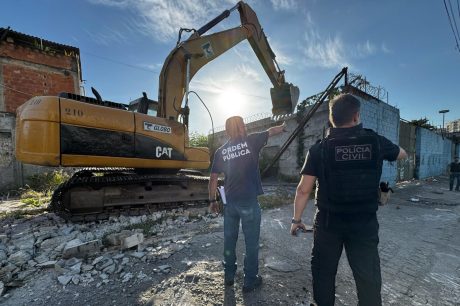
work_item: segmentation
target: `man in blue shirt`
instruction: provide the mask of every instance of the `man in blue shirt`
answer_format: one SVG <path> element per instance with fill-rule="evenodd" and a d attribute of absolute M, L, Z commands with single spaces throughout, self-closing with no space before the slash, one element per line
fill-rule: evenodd
<path fill-rule="evenodd" d="M 240 219 L 245 240 L 246 250 L 244 262 L 244 276 L 243 293 L 252 291 L 261 285 L 262 279 L 258 273 L 258 259 L 261 213 L 257 198 L 257 196 L 263 194 L 258 164 L 260 151 L 266 145 L 268 137 L 284 132 L 285 124 L 273 127 L 263 132 L 248 135 L 242 118 L 237 115 L 226 120 L 226 130 L 229 140 L 215 152 L 211 171 L 209 187 L 210 212 L 218 212 L 216 197 L 218 175 L 223 172 L 225 176 L 224 186 L 226 198 L 226 203 L 224 211 L 224 257 L 225 285 L 232 287 L 237 267 L 236 262 L 236 244 L 238 238 Z"/>
<path fill-rule="evenodd" d="M 313 188 L 315 181 L 317 182 L 316 197 L 317 209 L 314 224 L 314 232 L 311 265 L 313 281 L 313 296 L 317 306 L 333 306 L 335 301 L 335 281 L 338 263 L 344 247 L 356 283 L 359 306 L 381 306 L 381 284 L 380 261 L 378 251 L 378 232 L 379 226 L 376 213 L 378 206 L 378 190 L 383 160 L 392 161 L 406 158 L 407 154 L 402 148 L 371 130 L 364 129 L 360 123 L 360 101 L 350 94 L 341 94 L 329 103 L 329 116 L 333 127 L 325 139 L 311 147 L 306 157 L 305 163 L 301 171 L 301 178 L 297 188 L 294 203 L 294 214 L 291 227 L 291 234 L 295 235 L 298 229 L 305 229 L 305 225 L 301 222 L 301 217 Z"/>

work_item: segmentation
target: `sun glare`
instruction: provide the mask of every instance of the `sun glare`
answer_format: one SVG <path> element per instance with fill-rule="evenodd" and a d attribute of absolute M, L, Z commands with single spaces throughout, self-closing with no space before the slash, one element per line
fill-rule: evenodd
<path fill-rule="evenodd" d="M 244 110 L 246 101 L 245 97 L 235 88 L 231 87 L 224 89 L 218 98 L 219 109 L 227 116 L 235 115 L 239 115 L 241 116 Z"/>

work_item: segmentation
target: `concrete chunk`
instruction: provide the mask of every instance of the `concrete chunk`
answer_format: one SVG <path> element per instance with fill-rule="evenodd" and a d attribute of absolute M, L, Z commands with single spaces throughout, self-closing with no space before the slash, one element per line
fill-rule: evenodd
<path fill-rule="evenodd" d="M 132 232 L 128 230 L 124 230 L 118 233 L 114 233 L 107 235 L 106 239 L 110 246 L 111 245 L 115 246 L 123 244 L 122 243 L 123 239 L 132 235 Z"/>
<path fill-rule="evenodd" d="M 21 250 L 21 251 L 16 252 L 9 256 L 8 261 L 19 267 L 25 264 L 29 260 L 33 257 L 32 256 L 30 253 Z"/>
<path fill-rule="evenodd" d="M 130 254 L 130 256 L 140 259 L 144 257 L 145 255 L 145 253 L 143 252 L 134 252 Z"/>
<path fill-rule="evenodd" d="M 58 279 L 59 283 L 65 286 L 66 285 L 71 281 L 72 277 L 73 276 L 62 275 L 64 276 L 59 276 Z"/>
<path fill-rule="evenodd" d="M 111 258 L 107 257 L 104 257 L 103 259 L 99 261 L 95 264 L 95 268 L 98 270 L 102 270 L 109 266 L 113 264 L 114 262 Z"/>
<path fill-rule="evenodd" d="M 110 265 L 103 269 L 103 272 L 107 274 L 113 274 L 115 272 L 116 266 L 117 265 L 113 264 L 111 265 Z"/>
<path fill-rule="evenodd" d="M 78 257 L 82 257 L 87 254 L 90 253 L 94 253 L 99 251 L 102 245 L 100 241 L 98 240 L 94 240 L 88 242 L 79 244 L 74 246 L 66 247 L 63 252 L 63 258 Z"/>
<path fill-rule="evenodd" d="M 144 237 L 142 233 L 137 233 L 135 234 L 130 236 L 123 239 L 121 245 L 123 249 L 127 249 L 138 245 L 142 243 L 144 241 Z"/>
<path fill-rule="evenodd" d="M 41 263 L 40 263 L 35 266 L 42 268 L 54 268 L 54 267 L 57 262 L 58 261 L 52 260 L 54 261 L 48 261 Z"/>

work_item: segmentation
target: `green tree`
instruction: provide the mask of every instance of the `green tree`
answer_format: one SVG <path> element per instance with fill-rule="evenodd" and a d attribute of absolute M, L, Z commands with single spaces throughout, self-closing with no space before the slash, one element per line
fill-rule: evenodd
<path fill-rule="evenodd" d="M 436 127 L 430 124 L 428 119 L 425 117 L 426 118 L 422 118 L 410 121 L 411 124 L 425 128 L 429 130 L 435 130 L 436 128 Z"/>
<path fill-rule="evenodd" d="M 208 138 L 206 135 L 201 134 L 197 132 L 191 132 L 189 138 L 189 143 L 191 147 L 209 147 Z"/>

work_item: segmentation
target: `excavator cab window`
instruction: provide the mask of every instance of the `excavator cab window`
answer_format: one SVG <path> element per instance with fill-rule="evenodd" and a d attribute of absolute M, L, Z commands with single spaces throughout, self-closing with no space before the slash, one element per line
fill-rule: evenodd
<path fill-rule="evenodd" d="M 144 97 L 142 97 L 132 101 L 129 104 L 128 110 L 135 112 L 146 114 L 150 116 L 157 116 L 158 104 L 158 102 L 147 98 L 147 96 L 144 91 L 143 96 Z"/>

